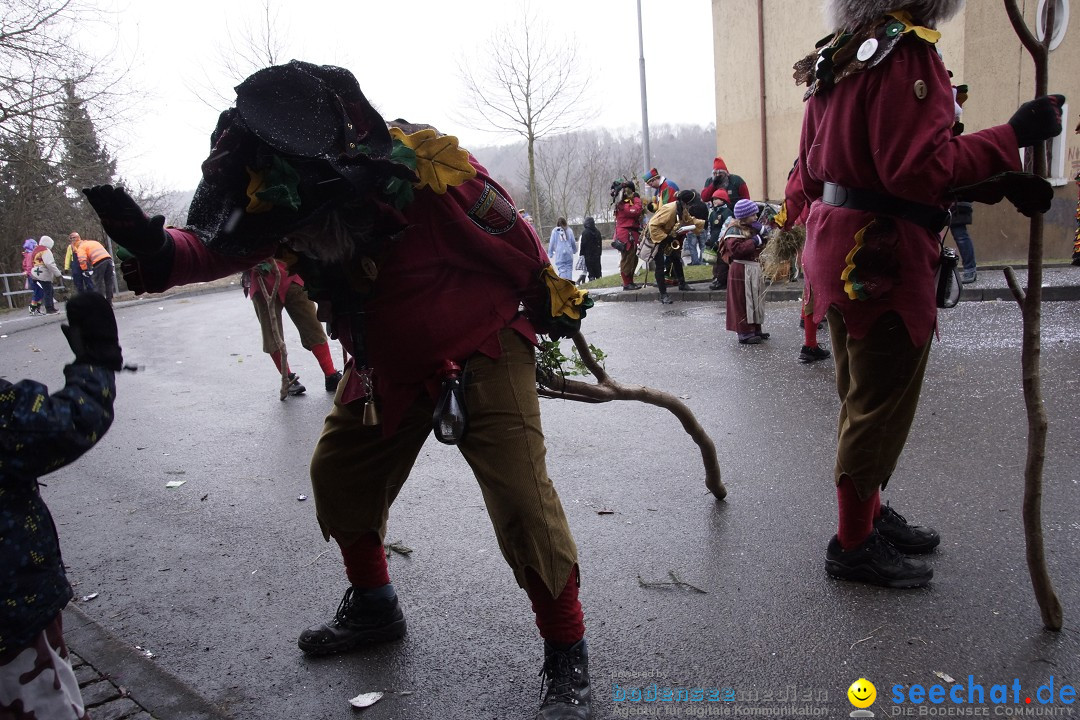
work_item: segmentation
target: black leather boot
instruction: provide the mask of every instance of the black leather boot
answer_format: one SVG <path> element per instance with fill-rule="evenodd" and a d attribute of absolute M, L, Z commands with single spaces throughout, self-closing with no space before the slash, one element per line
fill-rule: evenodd
<path fill-rule="evenodd" d="M 588 656 L 586 643 L 584 639 L 565 650 L 557 650 L 545 641 L 545 661 L 540 674 L 544 676 L 548 691 L 534 720 L 589 720 L 591 713 L 590 707 L 591 693 L 588 669 Z"/>
<path fill-rule="evenodd" d="M 362 591 L 351 586 L 346 592 L 332 621 L 305 630 L 298 639 L 298 646 L 306 653 L 313 655 L 322 655 L 346 652 L 361 646 L 398 639 L 406 633 L 406 624 L 392 584 L 388 584 L 377 588 Z"/>

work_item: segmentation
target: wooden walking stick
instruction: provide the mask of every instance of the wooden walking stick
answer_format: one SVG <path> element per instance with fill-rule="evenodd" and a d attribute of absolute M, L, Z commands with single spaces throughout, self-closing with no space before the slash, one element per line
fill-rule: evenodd
<path fill-rule="evenodd" d="M 579 381 L 569 380 L 555 368 L 537 365 L 538 393 L 543 397 L 564 399 L 582 402 L 601 403 L 616 400 L 635 400 L 667 409 L 678 418 L 684 429 L 699 447 L 705 470 L 705 483 L 708 490 L 719 500 L 723 500 L 728 492 L 722 481 L 715 446 L 690 409 L 678 398 L 668 393 L 648 387 L 625 385 L 612 379 L 595 357 L 588 343 L 579 331 L 570 336 L 585 366 L 596 379 L 596 384 Z"/>
<path fill-rule="evenodd" d="M 1063 608 L 1052 584 L 1047 567 L 1041 518 L 1043 473 L 1048 420 L 1041 392 L 1040 359 L 1043 236 L 1044 220 L 1042 213 L 1036 213 L 1030 218 L 1027 291 L 1021 289 L 1012 268 L 1006 268 L 1005 273 L 1008 284 L 1022 311 L 1022 383 L 1028 423 L 1027 451 L 1022 512 L 1026 545 L 1026 557 L 1030 576 L 1045 628 L 1059 632 L 1063 624 Z M 1049 44 L 1053 34 L 1055 3 L 1048 3 L 1043 43 L 1037 41 L 1026 24 L 1015 0 L 1004 0 L 1006 10 L 1014 30 L 1032 57 L 1035 65 L 1035 98 L 1047 94 Z M 1033 173 L 1041 177 L 1047 177 L 1045 143 L 1039 143 L 1033 149 Z"/>

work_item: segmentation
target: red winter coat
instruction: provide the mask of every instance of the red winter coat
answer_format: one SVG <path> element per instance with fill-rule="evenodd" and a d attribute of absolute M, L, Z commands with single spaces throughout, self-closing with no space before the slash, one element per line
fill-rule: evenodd
<path fill-rule="evenodd" d="M 641 198 L 635 194 L 630 201 L 620 201 L 616 203 L 614 211 L 615 221 L 615 230 L 614 237 L 626 243 L 628 239 L 636 243 L 639 238 L 641 225 L 641 218 L 644 210 Z"/>

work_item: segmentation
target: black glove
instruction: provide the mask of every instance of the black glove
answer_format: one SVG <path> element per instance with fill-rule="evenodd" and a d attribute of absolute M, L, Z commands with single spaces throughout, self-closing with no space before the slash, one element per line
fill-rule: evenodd
<path fill-rule="evenodd" d="M 1062 106 L 1065 101 L 1065 95 L 1055 94 L 1040 97 L 1021 105 L 1008 122 L 1016 134 L 1018 147 L 1029 147 L 1060 134 L 1062 129 Z"/>
<path fill-rule="evenodd" d="M 78 294 L 66 303 L 68 323 L 60 326 L 75 356 L 75 364 L 98 365 L 117 372 L 121 370 L 123 362 L 115 317 L 111 305 L 102 295 L 87 292 Z"/>
<path fill-rule="evenodd" d="M 994 204 L 1006 198 L 1023 214 L 1029 217 L 1046 212 L 1050 209 L 1054 194 L 1053 188 L 1047 180 L 1030 173 L 1016 172 L 1010 171 L 993 176 L 975 184 L 950 190 L 953 198 L 958 201 L 978 202 L 988 204 Z"/>
<path fill-rule="evenodd" d="M 91 206 L 100 218 L 104 229 L 110 237 L 138 258 L 154 258 L 172 245 L 171 239 L 164 230 L 164 216 L 159 215 L 149 218 L 123 187 L 114 187 L 110 185 L 101 185 L 81 190 Z"/>
<path fill-rule="evenodd" d="M 164 217 L 160 215 L 149 218 L 130 195 L 121 187 L 102 185 L 82 190 L 91 206 L 99 216 L 106 231 L 123 249 L 134 255 L 134 259 L 119 251 L 116 258 L 121 260 L 121 271 L 127 285 L 136 295 L 148 292 L 160 292 L 167 288 L 173 264 L 174 244 L 170 236 L 164 230 Z"/>

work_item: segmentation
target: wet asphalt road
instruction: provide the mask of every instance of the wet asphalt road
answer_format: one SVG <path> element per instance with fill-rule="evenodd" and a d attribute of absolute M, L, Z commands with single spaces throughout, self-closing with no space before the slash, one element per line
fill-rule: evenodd
<path fill-rule="evenodd" d="M 1057 686 L 1080 683 L 1080 411 L 1080 303 L 1047 303 L 1044 309 L 1043 386 L 1049 417 L 1044 515 L 1050 570 L 1065 609 L 1065 631 L 1044 633 L 1026 571 L 1020 512 L 1026 426 L 1020 387 L 1018 309 L 1009 302 L 974 302 L 943 312 L 915 427 L 885 498 L 913 521 L 936 525 L 944 539 L 932 560 L 937 575 L 929 589 L 899 592 L 834 582 L 823 573 L 824 547 L 835 527 L 835 495 L 830 482 L 836 409 L 831 361 L 803 367 L 794 360 L 801 342 L 795 303 L 770 304 L 765 326 L 774 336 L 765 346 L 739 346 L 724 329 L 720 304 L 599 303 L 584 324 L 588 339 L 609 354 L 606 367 L 619 381 L 652 385 L 684 397 L 717 444 L 729 499 L 719 504 L 706 491 L 697 450 L 671 414 L 632 402 L 595 405 L 543 400 L 549 466 L 579 545 L 597 718 L 658 707 L 613 701 L 613 691 L 649 685 L 732 690 L 735 702 L 671 705 L 687 718 L 694 712 L 799 706 L 820 717 L 850 713 L 846 688 L 862 675 L 878 686 L 877 717 L 896 713 L 889 694 L 893 684 L 947 684 L 936 672 L 989 686 L 1019 680 L 1026 697 L 1053 675 Z M 99 445 L 79 462 L 46 478 L 45 496 L 56 518 L 75 595 L 100 594 L 79 607 L 119 637 L 154 653 L 155 661 L 238 718 L 351 718 L 348 698 L 373 690 L 397 691 L 362 713 L 371 719 L 531 718 L 539 700 L 542 651 L 528 604 L 500 555 L 475 482 L 457 451 L 429 440 L 392 513 L 388 538 L 412 548 L 410 556 L 392 554 L 389 567 L 410 626 L 405 641 L 341 657 L 305 659 L 294 642 L 302 628 L 331 616 L 346 586 L 339 555 L 319 534 L 307 477 L 308 457 L 332 398 L 321 389 L 317 365 L 286 322 L 294 368 L 309 387 L 308 396 L 278 402 L 275 369 L 262 353 L 251 303 L 233 292 L 123 304 L 117 310 L 126 360 L 145 367 L 118 379 L 117 422 Z M 5 378 L 33 377 L 57 389 L 70 354 L 57 324 L 2 318 L 0 348 Z M 670 572 L 692 586 L 643 587 L 640 581 L 670 581 Z"/>

